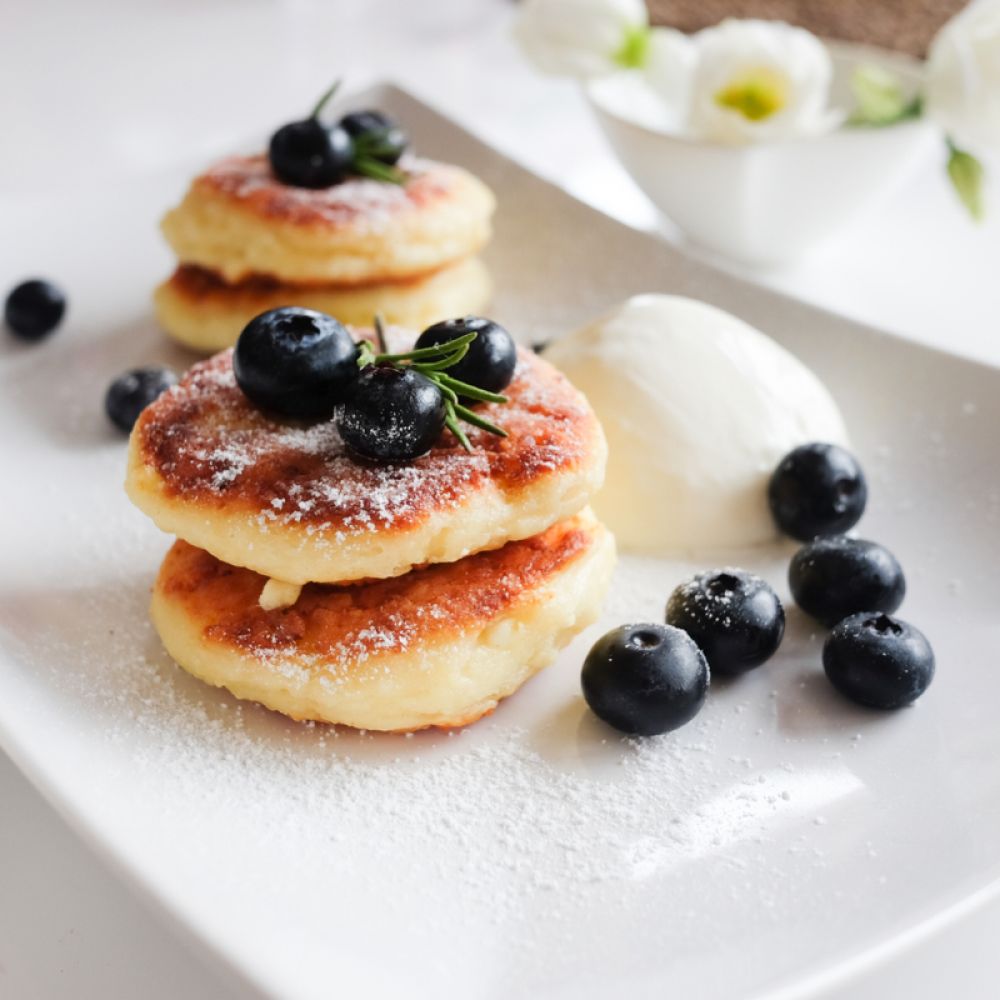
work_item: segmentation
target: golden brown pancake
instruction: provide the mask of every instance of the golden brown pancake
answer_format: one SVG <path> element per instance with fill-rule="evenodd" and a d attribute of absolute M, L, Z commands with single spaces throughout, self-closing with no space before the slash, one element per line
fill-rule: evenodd
<path fill-rule="evenodd" d="M 553 367 L 528 350 L 520 349 L 514 379 L 506 391 L 510 403 L 482 405 L 481 415 L 507 429 L 507 439 L 470 427 L 471 454 L 446 430 L 430 453 L 404 465 L 376 464 L 357 459 L 347 451 L 332 420 L 306 424 L 271 416 L 253 406 L 236 385 L 230 350 L 195 365 L 176 386 L 146 408 L 132 432 L 126 488 L 132 500 L 162 528 L 230 564 L 293 583 L 328 582 L 397 576 L 426 563 L 451 562 L 471 553 L 537 534 L 583 508 L 602 482 L 607 450 L 600 426 L 584 397 Z M 412 335 L 390 327 L 390 347 L 399 350 L 412 342 Z"/>
<path fill-rule="evenodd" d="M 168 212 L 162 223 L 163 232 L 181 263 L 198 265 L 233 283 L 261 274 L 291 284 L 368 284 L 424 275 L 477 252 L 489 239 L 494 196 L 479 179 L 459 167 L 411 158 L 400 163 L 408 178 L 403 185 L 356 176 L 321 190 L 285 185 L 272 175 L 266 155 L 227 157 L 196 178 L 179 206 Z"/>
<path fill-rule="evenodd" d="M 290 716 L 380 730 L 413 730 L 429 726 L 458 727 L 481 717 L 553 659 L 559 649 L 596 617 L 615 562 L 613 540 L 588 510 L 538 535 L 451 563 L 425 567 L 398 578 L 350 586 L 308 585 L 292 608 L 263 612 L 256 601 L 264 580 L 252 571 L 231 567 L 181 540 L 166 555 L 155 585 L 151 609 L 153 621 L 168 651 L 183 668 L 203 680 Z"/>
<path fill-rule="evenodd" d="M 214 273 L 193 265 L 182 265 L 153 293 L 158 322 L 176 341 L 200 351 L 213 352 L 233 345 L 247 322 L 264 311 L 283 306 L 300 306 L 325 312 L 350 325 L 368 325 L 377 313 L 388 323 L 421 329 L 444 316 L 458 316 L 482 312 L 491 294 L 488 271 L 479 259 L 471 256 L 426 275 L 401 280 L 362 285 L 290 285 L 265 277 L 252 277 L 231 285 Z"/>

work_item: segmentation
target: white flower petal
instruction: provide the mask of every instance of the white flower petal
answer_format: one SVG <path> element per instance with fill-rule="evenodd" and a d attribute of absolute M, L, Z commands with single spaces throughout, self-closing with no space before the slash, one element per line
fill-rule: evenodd
<path fill-rule="evenodd" d="M 694 35 L 698 58 L 695 71 L 689 124 L 691 132 L 699 137 L 726 142 L 741 142 L 822 133 L 835 127 L 842 117 L 829 112 L 828 106 L 832 67 L 830 56 L 822 42 L 811 33 L 784 23 L 753 20 L 730 20 Z M 743 104 L 737 99 L 742 90 L 748 97 Z M 755 106 L 751 101 L 754 96 L 762 98 Z M 735 96 L 730 104 L 725 97 Z"/>
<path fill-rule="evenodd" d="M 645 77 L 651 89 L 664 104 L 666 114 L 677 130 L 685 130 L 691 98 L 694 71 L 697 63 L 697 54 L 695 45 L 689 37 L 678 31 L 666 28 L 653 28 L 651 33 L 646 64 L 644 68 Z"/>
<path fill-rule="evenodd" d="M 648 22 L 647 10 L 642 0 L 522 0 L 514 28 L 515 36 L 525 53 L 538 69 L 550 74 L 589 77 L 605 74 L 620 68 L 615 60 L 630 34 L 643 28 Z"/>
<path fill-rule="evenodd" d="M 933 41 L 929 52 L 925 93 L 927 113 L 962 147 L 981 151 L 1000 150 L 1000 0 L 982 0 L 972 4 L 944 26 Z"/>

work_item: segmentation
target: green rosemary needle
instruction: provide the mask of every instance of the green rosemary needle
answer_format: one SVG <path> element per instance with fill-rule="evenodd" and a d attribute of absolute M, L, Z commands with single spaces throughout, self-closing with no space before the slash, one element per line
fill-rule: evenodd
<path fill-rule="evenodd" d="M 386 365 L 399 368 L 411 367 L 436 385 L 444 398 L 445 424 L 467 452 L 474 450 L 460 422 L 464 422 L 498 436 L 507 437 L 506 431 L 463 404 L 462 400 L 507 404 L 508 397 L 471 385 L 446 374 L 446 370 L 457 364 L 466 354 L 477 333 L 471 332 L 434 346 L 396 353 L 388 352 L 383 322 L 380 316 L 375 316 L 374 323 L 377 345 L 366 339 L 359 343 L 357 363 L 360 369 L 372 365 Z"/>

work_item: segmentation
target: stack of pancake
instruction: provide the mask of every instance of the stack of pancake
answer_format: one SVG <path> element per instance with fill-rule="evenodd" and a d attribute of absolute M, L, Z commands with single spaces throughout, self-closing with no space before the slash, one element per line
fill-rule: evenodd
<path fill-rule="evenodd" d="M 441 317 L 480 312 L 491 294 L 489 275 L 476 255 L 488 240 L 495 198 L 483 182 L 459 167 L 408 157 L 399 163 L 407 179 L 403 185 L 359 176 L 320 190 L 283 185 L 273 174 L 266 154 L 225 158 L 195 179 L 180 205 L 166 214 L 161 227 L 180 264 L 170 279 L 157 288 L 153 299 L 159 322 L 173 338 L 197 350 L 214 351 L 233 345 L 246 323 L 261 312 L 281 306 L 301 306 L 321 310 L 348 324 L 368 324 L 376 312 L 387 322 L 421 329 Z"/>
<path fill-rule="evenodd" d="M 482 405 L 482 416 L 505 427 L 506 439 L 469 427 L 471 454 L 446 430 L 431 452 L 407 464 L 372 464 L 348 453 L 332 420 L 308 424 L 274 417 L 254 407 L 235 383 L 230 350 L 194 366 L 181 382 L 145 410 L 131 435 L 127 489 L 132 500 L 165 530 L 179 536 L 163 562 L 153 593 L 152 618 L 168 650 L 182 667 L 204 680 L 291 716 L 380 730 L 460 726 L 481 717 L 548 663 L 568 640 L 596 617 L 614 565 L 614 542 L 586 505 L 602 482 L 607 449 L 601 427 L 583 396 L 547 362 L 521 348 L 507 403 Z M 403 330 L 389 329 L 390 348 L 404 351 L 414 338 Z"/>

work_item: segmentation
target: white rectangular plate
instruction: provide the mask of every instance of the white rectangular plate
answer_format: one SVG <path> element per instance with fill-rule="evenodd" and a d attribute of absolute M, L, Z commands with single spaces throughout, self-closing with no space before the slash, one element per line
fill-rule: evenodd
<path fill-rule="evenodd" d="M 148 589 L 167 542 L 121 492 L 125 443 L 108 428 L 101 409 L 104 386 L 118 371 L 140 362 L 193 360 L 167 346 L 149 318 L 148 291 L 171 267 L 155 223 L 186 183 L 179 174 L 27 205 L 5 206 L 0 273 L 10 283 L 27 269 L 51 275 L 68 289 L 72 306 L 64 329 L 40 346 L 0 345 L 0 450 L 4 482 L 0 572 L 0 742 L 62 811 L 199 938 L 264 991 L 287 997 L 367 996 L 734 997 L 775 990 L 803 993 L 908 940 L 943 914 L 991 891 L 1000 870 L 1000 675 L 995 662 L 1000 642 L 1000 372 L 908 344 L 726 277 L 593 211 L 515 165 L 400 91 L 386 86 L 364 97 L 404 120 L 425 153 L 463 164 L 485 178 L 499 197 L 496 240 L 487 253 L 498 291 L 492 313 L 527 341 L 564 333 L 633 292 L 662 290 L 703 298 L 761 327 L 814 368 L 835 393 L 869 474 L 872 498 L 862 529 L 901 556 L 911 585 L 902 613 L 929 634 L 938 654 L 938 678 L 918 707 L 889 715 L 862 711 L 835 697 L 818 666 L 822 636 L 791 608 L 785 647 L 773 662 L 734 683 L 717 683 L 699 720 L 674 735 L 639 743 L 623 740 L 591 719 L 578 693 L 580 660 L 598 632 L 626 620 L 658 619 L 671 587 L 706 561 L 623 560 L 603 620 L 492 717 L 461 733 L 377 736 L 296 724 L 199 684 L 168 661 L 146 619 Z M 791 547 L 705 557 L 762 571 L 787 598 L 784 574 Z"/>

